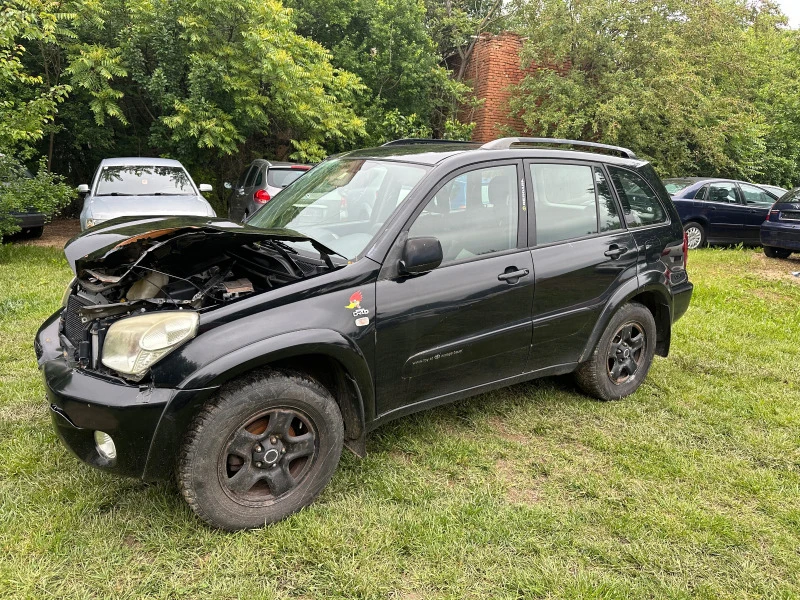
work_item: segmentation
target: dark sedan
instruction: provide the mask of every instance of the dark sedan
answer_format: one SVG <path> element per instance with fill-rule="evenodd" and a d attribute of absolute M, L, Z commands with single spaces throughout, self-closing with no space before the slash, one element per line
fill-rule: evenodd
<path fill-rule="evenodd" d="M 766 256 L 773 258 L 788 258 L 791 253 L 800 251 L 800 186 L 782 196 L 772 207 L 767 218 L 761 226 L 760 237 Z"/>
<path fill-rule="evenodd" d="M 760 243 L 760 229 L 767 216 L 772 205 L 777 199 L 777 195 L 757 185 L 741 181 L 711 178 L 674 178 L 664 180 L 665 187 L 670 194 L 677 209 L 687 234 L 688 246 L 693 249 L 709 243 L 725 243 L 757 245 Z"/>

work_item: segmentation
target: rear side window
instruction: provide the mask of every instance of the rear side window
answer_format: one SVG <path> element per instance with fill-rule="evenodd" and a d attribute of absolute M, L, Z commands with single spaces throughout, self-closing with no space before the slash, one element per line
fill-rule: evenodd
<path fill-rule="evenodd" d="M 661 223 L 667 220 L 666 213 L 656 195 L 642 177 L 631 171 L 614 167 L 609 167 L 610 176 L 621 202 L 624 215 L 628 227 L 637 227 Z"/>
<path fill-rule="evenodd" d="M 283 188 L 293 182 L 306 172 L 305 170 L 295 169 L 277 169 L 273 167 L 268 170 L 267 177 L 268 185 Z"/>
<path fill-rule="evenodd" d="M 245 183 L 245 187 L 251 187 L 253 184 L 256 174 L 259 170 L 257 166 L 253 166 L 250 170 L 247 176 Z"/>
<path fill-rule="evenodd" d="M 743 195 L 746 205 L 765 206 L 771 206 L 775 200 L 765 191 L 755 186 L 746 184 L 740 184 L 740 189 Z"/>
<path fill-rule="evenodd" d="M 259 168 L 256 179 L 254 183 L 254 186 L 258 187 L 262 186 L 263 182 L 263 169 Z"/>

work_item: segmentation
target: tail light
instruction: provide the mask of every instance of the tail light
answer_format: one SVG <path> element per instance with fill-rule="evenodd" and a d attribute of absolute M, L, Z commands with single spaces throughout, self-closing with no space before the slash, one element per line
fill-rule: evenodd
<path fill-rule="evenodd" d="M 688 237 L 686 232 L 684 230 L 683 243 L 683 265 L 685 270 L 687 269 L 688 261 Z"/>
<path fill-rule="evenodd" d="M 271 197 L 267 190 L 260 189 L 255 192 L 253 198 L 255 202 L 260 204 L 264 204 L 271 200 Z"/>
<path fill-rule="evenodd" d="M 774 204 L 773 204 L 768 214 L 767 219 L 769 221 L 779 221 L 779 219 L 780 211 L 775 209 L 775 207 L 777 203 Z"/>

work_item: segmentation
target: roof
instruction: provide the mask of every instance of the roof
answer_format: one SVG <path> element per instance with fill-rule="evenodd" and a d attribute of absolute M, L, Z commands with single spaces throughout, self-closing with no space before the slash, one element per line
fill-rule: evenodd
<path fill-rule="evenodd" d="M 146 157 L 118 157 L 116 158 L 106 158 L 101 161 L 101 166 L 120 166 L 137 165 L 160 166 L 167 166 L 184 167 L 178 160 L 170 159 Z"/>
<path fill-rule="evenodd" d="M 624 166 L 639 166 L 646 163 L 646 161 L 590 152 L 552 148 L 513 147 L 509 149 L 487 149 L 478 144 L 451 144 L 444 141 L 438 144 L 414 144 L 396 144 L 353 151 L 342 154 L 339 158 L 369 159 L 369 158 L 421 164 L 433 166 L 453 157 L 461 155 L 479 153 L 487 160 L 497 159 L 554 158 L 597 161 L 600 155 L 602 162 Z"/>

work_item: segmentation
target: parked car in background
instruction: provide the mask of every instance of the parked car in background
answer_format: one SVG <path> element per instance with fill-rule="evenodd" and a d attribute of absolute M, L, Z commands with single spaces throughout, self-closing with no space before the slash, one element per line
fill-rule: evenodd
<path fill-rule="evenodd" d="M 767 218 L 762 224 L 760 231 L 760 240 L 763 246 L 765 255 L 771 258 L 788 258 L 791 253 L 800 251 L 800 186 L 783 195 L 771 208 Z"/>
<path fill-rule="evenodd" d="M 726 179 L 693 177 L 691 178 L 672 178 L 663 180 L 666 189 L 671 195 L 687 234 L 689 248 L 693 249 L 709 243 L 725 243 L 758 245 L 760 241 L 760 227 L 766 218 L 770 208 L 778 196 L 762 187 L 748 182 Z"/>
<path fill-rule="evenodd" d="M 189 215 L 212 217 L 217 215 L 202 193 L 212 191 L 212 186 L 207 184 L 196 185 L 182 164 L 178 160 L 136 157 L 132 158 L 114 158 L 102 160 L 96 172 L 91 185 L 83 184 L 78 187 L 78 192 L 85 195 L 80 217 L 81 229 L 85 230 L 112 218 L 128 216 L 166 216 Z"/>
<path fill-rule="evenodd" d="M 27 237 L 40 237 L 43 232 L 46 220 L 46 216 L 42 213 L 32 208 L 29 208 L 23 211 L 12 211 L 8 213 L 16 222 L 20 229 L 20 234 Z M 20 174 L 23 178 L 32 179 L 33 175 L 27 168 L 23 168 Z M 4 181 L 0 181 L 0 185 L 7 185 Z M 5 155 L 0 154 L 0 159 Z"/>
<path fill-rule="evenodd" d="M 174 217 L 114 223 L 75 237 L 64 250 L 75 277 L 65 292 L 63 306 L 41 326 L 34 343 L 55 429 L 78 458 L 106 472 L 152 480 L 176 476 L 183 497 L 200 518 L 221 529 L 257 528 L 285 517 L 313 501 L 334 474 L 344 445 L 363 457 L 367 432 L 403 415 L 538 377 L 572 373 L 581 389 L 598 399 L 615 400 L 635 392 L 645 379 L 655 355 L 668 356 L 672 326 L 687 310 L 694 289 L 688 277 L 686 238 L 675 208 L 652 166 L 623 148 L 560 139 L 507 138 L 485 144 L 409 141 L 342 154 L 322 162 L 241 225 L 221 219 Z M 326 196 L 339 189 L 348 197 L 359 172 L 382 175 L 368 220 L 327 210 Z"/>
<path fill-rule="evenodd" d="M 310 169 L 310 165 L 285 162 L 273 162 L 263 159 L 256 159 L 242 171 L 235 185 L 227 182 L 223 186 L 231 191 L 228 202 L 228 216 L 231 221 L 238 222 L 244 221 L 270 200 L 284 188 L 297 179 Z"/>

